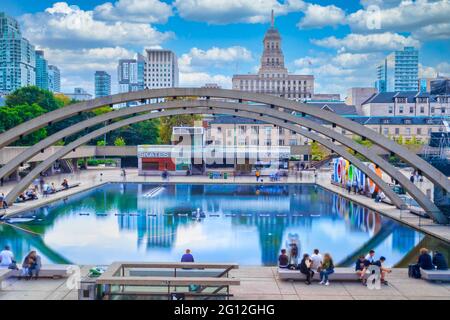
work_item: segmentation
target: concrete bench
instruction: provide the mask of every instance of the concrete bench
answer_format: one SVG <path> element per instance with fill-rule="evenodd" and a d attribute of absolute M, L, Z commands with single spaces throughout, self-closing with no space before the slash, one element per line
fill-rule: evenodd
<path fill-rule="evenodd" d="M 13 270 L 9 269 L 0 269 L 0 291 L 2 288 L 2 284 L 3 280 L 5 280 L 9 277 L 10 277 L 13 272 Z"/>
<path fill-rule="evenodd" d="M 39 274 L 38 278 L 52 278 L 54 279 L 67 277 L 69 275 L 67 272 L 68 268 L 73 265 L 53 264 L 51 265 L 42 265 Z M 0 269 L 0 289 L 1 287 L 1 283 L 8 278 L 13 277 L 22 277 L 22 270 Z"/>
<path fill-rule="evenodd" d="M 446 270 L 428 270 L 420 269 L 421 274 L 421 278 L 426 280 L 433 281 L 450 281 L 450 269 Z"/>
<path fill-rule="evenodd" d="M 358 276 L 353 268 L 335 268 L 333 274 L 329 275 L 329 280 L 342 281 L 354 281 L 359 280 L 359 276 Z M 306 280 L 306 276 L 298 270 L 293 270 L 278 268 L 278 273 L 279 279 L 284 280 Z M 315 273 L 312 280 L 320 280 L 320 276 L 319 273 Z"/>

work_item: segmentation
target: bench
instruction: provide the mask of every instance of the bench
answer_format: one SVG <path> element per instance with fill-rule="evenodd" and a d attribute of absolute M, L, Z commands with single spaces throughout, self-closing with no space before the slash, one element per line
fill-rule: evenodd
<path fill-rule="evenodd" d="M 42 265 L 39 274 L 38 278 L 51 278 L 55 279 L 67 277 L 69 275 L 67 272 L 68 268 L 74 265 L 55 264 L 50 265 Z M 0 269 L 0 289 L 1 287 L 1 283 L 8 278 L 13 277 L 22 277 L 22 270 Z"/>
<path fill-rule="evenodd" d="M 329 280 L 346 281 L 354 281 L 359 280 L 359 276 L 353 268 L 335 268 L 333 274 L 329 275 Z M 306 280 L 306 275 L 300 272 L 300 270 L 293 270 L 278 268 L 278 273 L 279 279 L 284 280 Z M 318 273 L 315 273 L 312 280 L 320 280 L 320 277 Z"/>
<path fill-rule="evenodd" d="M 0 269 L 0 291 L 2 288 L 2 284 L 3 280 L 6 280 L 9 276 L 10 278 L 10 276 L 13 271 L 14 270 L 8 269 Z"/>
<path fill-rule="evenodd" d="M 420 269 L 421 274 L 421 278 L 426 280 L 433 281 L 450 281 L 450 269 L 446 270 L 428 270 Z"/>

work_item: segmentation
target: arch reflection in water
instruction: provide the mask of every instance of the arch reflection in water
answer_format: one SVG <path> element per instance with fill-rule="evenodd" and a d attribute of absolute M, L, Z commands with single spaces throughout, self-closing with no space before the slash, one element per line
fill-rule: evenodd
<path fill-rule="evenodd" d="M 449 252 L 448 244 L 407 227 L 337 195 L 314 185 L 204 185 L 172 184 L 164 185 L 129 183 L 125 184 L 111 184 L 78 194 L 64 201 L 57 202 L 28 214 L 37 216 L 37 220 L 21 226 L 40 235 L 36 236 L 6 225 L 1 226 L 0 245 L 10 244 L 20 260 L 32 248 L 39 250 L 47 261 L 57 263 L 104 264 L 119 260 L 150 261 L 177 261 L 184 249 L 191 248 L 198 261 L 219 262 L 237 262 L 243 265 L 276 265 L 279 250 L 288 246 L 291 241 L 297 242 L 301 253 L 310 252 L 315 248 L 332 253 L 336 262 L 343 266 L 352 265 L 358 256 L 373 248 L 380 254 L 386 256 L 388 264 L 404 266 L 413 260 L 419 245 L 427 244 L 431 249 L 436 248 L 448 256 Z"/>

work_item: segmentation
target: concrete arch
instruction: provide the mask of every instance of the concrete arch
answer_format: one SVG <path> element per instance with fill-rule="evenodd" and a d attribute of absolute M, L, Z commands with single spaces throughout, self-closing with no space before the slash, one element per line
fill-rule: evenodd
<path fill-rule="evenodd" d="M 91 140 L 106 133 L 127 125 L 155 118 L 166 116 L 184 114 L 201 114 L 205 113 L 220 114 L 230 114 L 252 119 L 262 120 L 294 131 L 316 141 L 321 144 L 344 157 L 360 169 L 382 189 L 385 194 L 395 204 L 399 206 L 404 202 L 391 189 L 386 183 L 356 157 L 348 152 L 344 147 L 334 144 L 330 140 L 323 138 L 316 134 L 303 129 L 296 125 L 285 123 L 284 121 L 275 119 L 265 119 L 264 115 L 244 111 L 238 112 L 227 109 L 195 107 L 189 110 L 179 109 L 149 113 L 126 119 L 96 130 L 80 138 L 59 150 L 37 166 L 7 194 L 5 200 L 8 204 L 12 204 L 20 193 L 24 191 L 41 172 L 45 170 L 55 161 L 59 159 L 81 145 L 86 143 Z"/>
<path fill-rule="evenodd" d="M 171 97 L 184 97 L 217 98 L 237 100 L 238 102 L 249 101 L 266 104 L 270 106 L 274 106 L 312 116 L 329 122 L 367 139 L 380 146 L 384 149 L 399 157 L 414 168 L 418 170 L 434 184 L 439 186 L 447 192 L 450 192 L 450 182 L 445 175 L 424 160 L 408 150 L 400 146 L 395 142 L 355 122 L 337 115 L 332 112 L 316 108 L 304 103 L 300 103 L 282 98 L 264 94 L 232 90 L 204 88 L 165 88 L 163 89 L 152 89 L 119 94 L 115 95 L 82 102 L 64 108 L 58 109 L 36 118 L 28 121 L 12 129 L 0 134 L 0 148 L 1 148 L 27 134 L 45 126 L 50 123 L 56 122 L 79 113 L 95 109 L 102 106 L 122 103 L 132 101 L 137 101 L 144 102 L 149 99 L 153 99 Z M 253 105 L 256 109 L 260 106 Z"/>
<path fill-rule="evenodd" d="M 25 151 L 9 163 L 0 169 L 0 174 L 7 174 L 20 164 L 47 147 L 66 136 L 80 131 L 86 127 L 119 117 L 126 116 L 143 112 L 155 111 L 162 106 L 166 109 L 181 108 L 185 109 L 199 106 L 211 108 L 216 107 L 234 110 L 235 112 L 242 111 L 258 113 L 263 121 L 270 122 L 267 118 L 273 118 L 282 119 L 285 123 L 287 122 L 302 126 L 320 133 L 327 137 L 339 142 L 364 156 L 373 162 L 389 175 L 397 180 L 408 192 L 430 215 L 435 216 L 438 221 L 444 221 L 445 218 L 431 200 L 426 197 L 421 191 L 393 166 L 373 152 L 361 145 L 331 129 L 322 126 L 318 123 L 305 118 L 295 116 L 265 107 L 244 105 L 243 104 L 212 100 L 192 101 L 177 100 L 159 104 L 144 105 L 137 107 L 122 109 L 86 120 L 63 130 L 43 140 Z M 400 203 L 393 203 L 400 208 Z"/>
<path fill-rule="evenodd" d="M 0 135 L 0 148 L 5 146 L 25 135 L 49 124 L 61 120 L 79 113 L 91 110 L 101 106 L 117 104 L 132 101 L 136 101 L 145 102 L 149 99 L 153 99 L 169 97 L 184 97 L 217 98 L 237 100 L 238 102 L 249 101 L 265 104 L 271 107 L 278 107 L 308 115 L 327 121 L 348 131 L 352 132 L 365 138 L 380 146 L 384 149 L 396 155 L 411 166 L 418 170 L 434 184 L 442 188 L 447 192 L 450 192 L 450 182 L 445 175 L 418 156 L 389 139 L 355 122 L 337 115 L 332 112 L 316 108 L 304 103 L 300 103 L 282 98 L 274 96 L 263 94 L 232 90 L 205 88 L 166 88 L 162 89 L 151 89 L 128 93 L 124 93 L 82 102 L 63 108 L 56 110 L 26 122 L 1 134 Z"/>

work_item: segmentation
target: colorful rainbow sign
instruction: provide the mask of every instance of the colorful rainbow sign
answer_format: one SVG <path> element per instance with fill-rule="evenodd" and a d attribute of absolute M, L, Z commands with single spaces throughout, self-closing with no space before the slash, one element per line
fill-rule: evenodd
<path fill-rule="evenodd" d="M 371 179 L 367 178 L 365 174 L 359 169 L 344 158 L 340 157 L 340 158 L 333 159 L 333 171 L 332 178 L 333 182 L 343 185 L 344 188 L 349 180 L 353 186 L 356 181 L 357 188 L 361 190 L 368 191 L 371 193 L 378 192 L 378 187 Z M 382 177 L 382 173 L 381 169 L 374 164 L 369 162 L 368 166 L 371 170 L 375 172 L 377 176 Z"/>

